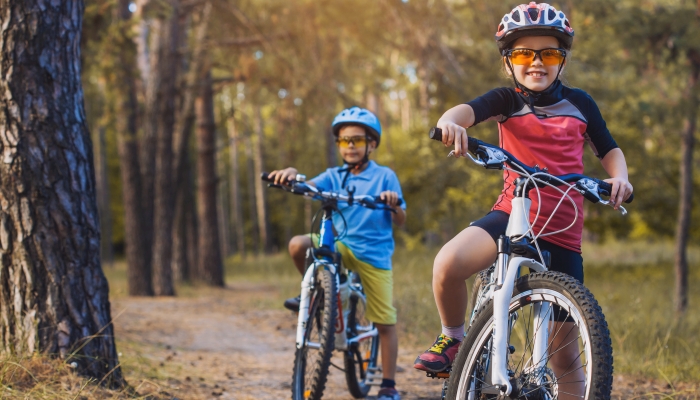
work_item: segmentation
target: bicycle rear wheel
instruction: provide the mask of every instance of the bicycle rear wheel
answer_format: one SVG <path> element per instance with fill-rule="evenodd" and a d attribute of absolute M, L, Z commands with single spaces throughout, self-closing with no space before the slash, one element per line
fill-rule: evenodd
<path fill-rule="evenodd" d="M 356 342 L 351 342 L 347 350 L 344 354 L 344 362 L 347 386 L 350 392 L 355 398 L 365 398 L 371 388 L 369 384 L 373 374 L 378 373 L 377 363 L 379 348 L 379 337 L 377 332 Z M 368 320 L 365 315 L 366 307 L 366 300 L 363 294 L 355 291 L 350 294 L 350 310 L 347 323 L 349 340 L 364 334 L 370 333 L 375 328 L 372 322 Z"/>
<path fill-rule="evenodd" d="M 565 397 L 604 400 L 610 399 L 612 384 L 612 348 L 606 321 L 601 309 L 591 293 L 580 283 L 568 275 L 552 271 L 525 275 L 516 282 L 509 308 L 509 323 L 507 368 L 513 390 L 508 398 L 515 399 L 557 399 Z M 499 391 L 492 383 L 493 301 L 488 301 L 480 310 L 462 345 L 453 365 L 446 399 L 497 399 Z M 546 330 L 548 336 L 545 355 L 541 360 L 534 360 L 535 337 Z M 550 315 L 537 327 L 535 315 L 543 306 L 555 304 Z"/>
<path fill-rule="evenodd" d="M 331 272 L 320 266 L 318 270 L 315 285 L 310 294 L 309 317 L 306 323 L 306 330 L 303 345 L 296 350 L 293 375 L 292 390 L 292 400 L 304 400 L 308 399 L 317 400 L 321 399 L 324 391 L 334 344 L 334 332 L 337 313 L 336 294 L 336 284 Z"/>

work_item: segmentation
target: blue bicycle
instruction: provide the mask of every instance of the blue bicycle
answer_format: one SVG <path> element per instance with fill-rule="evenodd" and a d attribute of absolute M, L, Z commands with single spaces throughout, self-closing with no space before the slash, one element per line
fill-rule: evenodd
<path fill-rule="evenodd" d="M 332 217 L 334 212 L 339 212 L 339 202 L 345 207 L 360 206 L 372 209 L 393 211 L 378 196 L 354 195 L 354 190 L 350 188 L 347 195 L 314 187 L 305 183 L 305 176 L 299 175 L 287 185 L 270 184 L 269 186 L 321 201 L 322 219 L 320 225 L 319 246 L 311 249 L 307 255 L 310 262 L 302 280 L 296 337 L 296 350 L 293 373 L 292 400 L 321 399 L 325 388 L 333 350 L 343 351 L 344 368 L 337 367 L 344 371 L 349 391 L 356 398 L 366 398 L 371 386 L 381 384 L 381 370 L 377 363 L 379 351 L 379 337 L 377 328 L 365 317 L 366 299 L 359 276 L 342 268 L 341 255 L 336 251 Z M 261 177 L 265 181 L 272 182 L 264 172 Z"/>

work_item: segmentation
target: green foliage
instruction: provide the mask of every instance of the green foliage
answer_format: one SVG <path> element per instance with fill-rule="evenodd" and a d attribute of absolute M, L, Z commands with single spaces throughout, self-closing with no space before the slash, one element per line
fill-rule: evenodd
<path fill-rule="evenodd" d="M 480 170 L 466 161 L 444 158 L 449 149 L 427 139 L 426 133 L 444 111 L 496 87 L 513 85 L 504 75 L 493 37 L 496 24 L 515 3 L 504 1 L 457 3 L 445 0 L 427 2 L 394 0 L 338 2 L 263 0 L 249 0 L 237 2 L 214 1 L 207 40 L 215 78 L 220 80 L 217 102 L 220 137 L 226 138 L 226 118 L 232 106 L 242 139 L 238 149 L 247 248 L 256 248 L 256 219 L 250 191 L 254 179 L 246 150 L 253 132 L 253 113 L 257 106 L 262 109 L 264 136 L 264 171 L 293 166 L 311 177 L 339 161 L 328 147 L 330 121 L 344 107 L 359 105 L 375 109 L 383 125 L 385 137 L 375 159 L 397 171 L 408 205 L 408 222 L 397 236 L 410 246 L 443 242 L 489 210 L 501 188 L 499 173 Z M 673 237 L 678 203 L 679 139 L 686 113 L 688 55 L 700 48 L 700 28 L 693 0 L 625 0 L 621 1 L 587 0 L 551 3 L 568 14 L 576 31 L 573 53 L 563 75 L 568 84 L 588 91 L 599 105 L 613 136 L 625 153 L 636 198 L 626 219 L 601 206 L 586 204 L 586 228 L 593 238 L 625 237 L 646 238 Z M 104 118 L 110 94 L 99 90 L 100 81 L 111 72 L 104 55 L 120 43 L 108 40 L 110 2 L 94 2 L 87 8 L 84 47 L 85 91 L 91 129 L 104 122 L 110 147 L 115 146 L 114 118 Z M 283 249 L 291 235 L 307 231 L 310 217 L 302 200 L 267 190 L 267 207 L 275 248 Z M 116 151 L 108 152 L 113 218 L 116 230 L 122 229 Z M 496 144 L 496 123 L 488 122 L 469 130 L 470 134 Z M 607 177 L 591 151 L 586 151 L 586 173 L 603 178 Z M 228 171 L 220 187 L 228 203 Z M 700 238 L 700 225 L 691 226 L 693 238 Z M 694 220 L 700 219 L 700 207 L 694 207 Z M 694 193 L 694 204 L 700 203 L 700 194 Z M 115 232 L 113 240 L 121 240 L 123 234 Z"/>

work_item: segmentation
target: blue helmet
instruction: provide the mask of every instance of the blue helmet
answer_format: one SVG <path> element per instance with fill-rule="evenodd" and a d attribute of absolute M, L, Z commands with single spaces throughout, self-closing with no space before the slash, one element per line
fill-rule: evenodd
<path fill-rule="evenodd" d="M 346 109 L 340 112 L 334 119 L 332 125 L 333 135 L 338 136 L 340 128 L 344 125 L 349 124 L 354 124 L 363 126 L 369 129 L 370 132 L 374 135 L 378 145 L 380 141 L 382 132 L 381 125 L 377 117 L 371 111 L 357 107 L 351 107 L 353 108 Z"/>

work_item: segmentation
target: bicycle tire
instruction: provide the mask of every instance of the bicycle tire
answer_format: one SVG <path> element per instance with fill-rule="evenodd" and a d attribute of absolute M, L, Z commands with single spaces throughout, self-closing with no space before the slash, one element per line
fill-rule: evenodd
<path fill-rule="evenodd" d="M 309 310 L 309 319 L 306 325 L 304 344 L 296 350 L 292 381 L 292 400 L 321 400 L 329 371 L 331 358 L 334 347 L 334 341 L 335 323 L 337 314 L 336 293 L 336 283 L 332 273 L 320 265 L 317 272 L 316 283 L 312 292 Z M 309 347 L 309 341 L 317 339 L 318 349 Z"/>
<path fill-rule="evenodd" d="M 495 268 L 492 264 L 490 267 L 483 270 L 479 272 L 475 275 L 475 279 L 473 283 L 471 293 L 469 297 L 468 309 L 468 315 L 471 320 L 472 313 L 475 307 L 480 293 L 483 287 L 490 282 L 490 276 L 493 272 Z M 467 328 L 469 328 L 469 322 L 472 322 L 467 320 Z"/>
<path fill-rule="evenodd" d="M 366 397 L 370 390 L 369 380 L 370 376 L 367 372 L 376 372 L 379 349 L 379 336 L 377 334 L 350 346 L 348 350 L 344 353 L 344 367 L 348 389 L 353 397 L 358 398 L 362 398 Z M 366 306 L 366 300 L 363 294 L 352 292 L 350 296 L 350 312 L 348 318 L 348 338 L 352 338 L 375 327 L 365 316 Z"/>
<path fill-rule="evenodd" d="M 581 369 L 585 373 L 586 393 L 584 399 L 609 400 L 611 395 L 613 367 L 612 347 L 608 327 L 601 309 L 592 294 L 577 280 L 563 273 L 549 271 L 525 275 L 516 281 L 510 305 L 509 319 L 511 327 L 509 334 L 509 346 L 513 346 L 510 350 L 508 368 L 513 374 L 510 383 L 523 382 L 533 378 L 526 372 L 527 338 L 523 347 L 523 356 L 515 355 L 516 349 L 513 345 L 522 336 L 522 329 L 515 326 L 525 313 L 517 313 L 540 301 L 556 301 L 562 312 L 567 312 L 571 322 L 576 323 L 579 329 L 583 328 L 577 341 L 580 350 L 581 343 L 589 345 L 579 355 Z M 447 399 L 496 399 L 497 395 L 488 393 L 489 364 L 491 351 L 489 341 L 493 333 L 493 301 L 488 301 L 480 310 L 460 349 L 453 365 L 448 388 Z M 534 391 L 545 393 L 553 399 L 558 398 L 559 386 L 566 383 L 571 384 L 579 381 L 558 382 L 565 376 L 573 374 L 575 370 L 556 376 L 551 369 L 546 368 L 550 375 L 539 375 L 545 383 L 535 387 L 522 385 L 514 389 L 509 398 L 527 399 Z M 521 362 L 524 371 L 516 371 Z M 522 316 L 514 320 L 514 313 Z M 557 347 L 552 354 L 561 349 Z M 545 398 L 544 394 L 536 398 Z M 568 340 L 568 333 L 563 337 Z M 519 365 L 515 364 L 519 357 Z M 549 358 L 546 362 L 549 367 Z"/>

